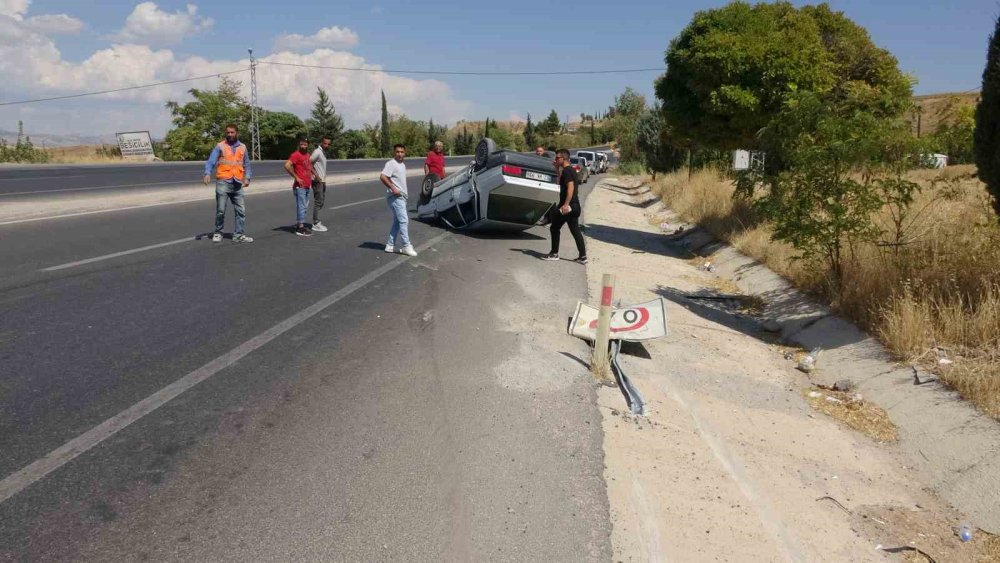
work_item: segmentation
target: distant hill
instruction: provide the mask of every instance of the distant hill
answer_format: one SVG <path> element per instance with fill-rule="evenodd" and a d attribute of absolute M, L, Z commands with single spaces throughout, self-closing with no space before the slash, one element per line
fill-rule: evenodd
<path fill-rule="evenodd" d="M 920 109 L 919 128 L 921 136 L 935 132 L 941 124 L 949 122 L 953 117 L 956 109 L 962 106 L 975 106 L 979 102 L 980 94 L 977 90 L 973 92 L 955 92 L 934 94 L 918 96 L 914 96 L 914 100 Z M 917 130 L 917 116 L 911 114 L 910 119 L 915 133 Z"/>
<path fill-rule="evenodd" d="M 62 147 L 84 145 L 117 144 L 117 138 L 113 135 L 96 135 L 62 134 L 34 133 L 36 132 L 26 131 L 25 133 L 36 147 Z M 10 143 L 16 142 L 17 138 L 17 131 L 0 130 L 0 137 Z"/>

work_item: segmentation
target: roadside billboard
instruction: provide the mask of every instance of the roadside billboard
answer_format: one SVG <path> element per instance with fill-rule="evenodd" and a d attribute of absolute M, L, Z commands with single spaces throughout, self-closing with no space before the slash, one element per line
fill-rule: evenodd
<path fill-rule="evenodd" d="M 123 159 L 130 160 L 153 161 L 154 157 L 153 147 L 150 136 L 148 131 L 118 132 L 116 135 Z"/>

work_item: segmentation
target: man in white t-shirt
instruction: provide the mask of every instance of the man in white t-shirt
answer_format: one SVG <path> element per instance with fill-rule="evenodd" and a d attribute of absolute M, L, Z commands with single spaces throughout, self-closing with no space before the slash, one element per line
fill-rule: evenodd
<path fill-rule="evenodd" d="M 326 151 L 329 149 L 331 142 L 330 138 L 323 137 L 320 143 L 312 153 L 310 157 L 312 167 L 313 217 L 312 231 L 317 232 L 325 232 L 329 229 L 320 221 L 320 210 L 324 207 L 326 189 L 327 161 Z"/>
<path fill-rule="evenodd" d="M 386 188 L 386 197 L 388 205 L 393 215 L 393 220 L 385 250 L 389 253 L 395 252 L 397 236 L 401 242 L 400 252 L 409 256 L 417 256 L 408 236 L 408 219 L 406 206 L 407 198 L 406 167 L 404 162 L 406 151 L 405 145 L 397 144 L 393 147 L 394 158 L 388 161 L 385 165 L 379 179 Z"/>

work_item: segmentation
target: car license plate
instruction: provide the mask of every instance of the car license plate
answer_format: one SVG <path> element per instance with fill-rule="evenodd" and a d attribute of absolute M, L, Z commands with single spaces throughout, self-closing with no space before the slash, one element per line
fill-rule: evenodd
<path fill-rule="evenodd" d="M 550 176 L 543 174 L 537 173 L 530 171 L 526 171 L 525 174 L 526 178 L 544 182 L 550 181 Z"/>

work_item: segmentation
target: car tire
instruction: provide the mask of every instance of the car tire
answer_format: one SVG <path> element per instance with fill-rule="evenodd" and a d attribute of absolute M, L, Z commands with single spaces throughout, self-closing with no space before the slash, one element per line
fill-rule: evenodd
<path fill-rule="evenodd" d="M 475 151 L 475 159 L 476 169 L 480 170 L 485 167 L 489 155 L 497 151 L 496 143 L 490 138 L 483 138 L 477 145 Z"/>
<path fill-rule="evenodd" d="M 418 201 L 418 205 L 424 205 L 430 202 L 431 197 L 433 190 L 434 184 L 440 180 L 437 174 L 431 173 L 425 176 L 422 181 Z"/>

